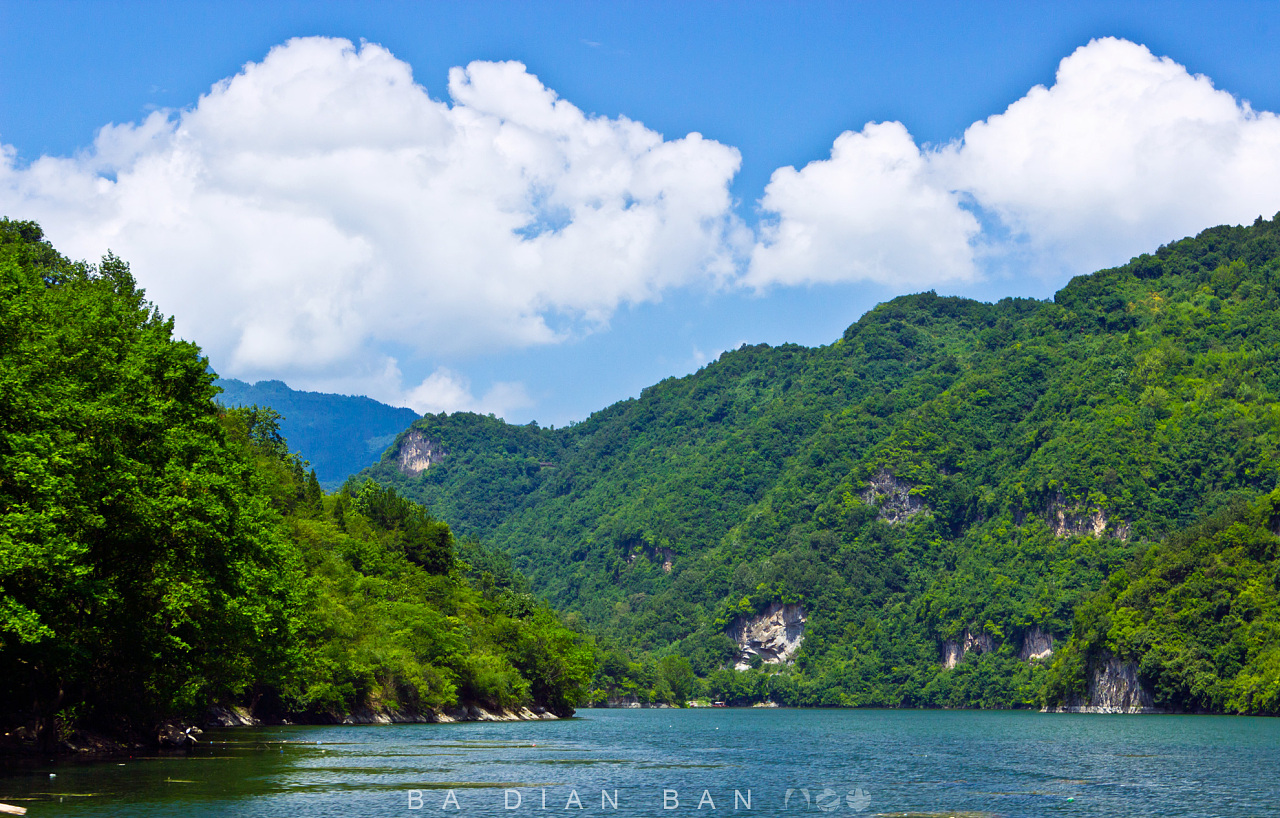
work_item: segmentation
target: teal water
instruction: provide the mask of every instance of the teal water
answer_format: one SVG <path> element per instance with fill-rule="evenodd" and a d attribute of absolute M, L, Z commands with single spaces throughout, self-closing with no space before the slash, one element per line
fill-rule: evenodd
<path fill-rule="evenodd" d="M 731 709 L 582 711 L 579 718 L 557 722 L 243 729 L 207 733 L 200 749 L 189 755 L 10 768 L 0 778 L 0 802 L 28 807 L 30 816 L 410 816 L 414 815 L 527 816 L 546 813 L 582 812 L 597 815 L 809 815 L 1072 816 L 1280 816 L 1280 720 L 1229 717 L 1057 715 L 1020 712 Z"/>

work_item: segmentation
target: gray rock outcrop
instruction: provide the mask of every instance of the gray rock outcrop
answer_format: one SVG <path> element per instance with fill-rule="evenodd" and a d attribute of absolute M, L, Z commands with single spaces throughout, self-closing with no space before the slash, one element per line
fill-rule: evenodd
<path fill-rule="evenodd" d="M 1137 663 L 1124 661 L 1109 655 L 1090 667 L 1087 691 L 1085 701 L 1076 700 L 1051 710 L 1056 712 L 1126 714 L 1160 713 L 1167 712 L 1155 707 L 1152 694 L 1140 681 Z"/>
<path fill-rule="evenodd" d="M 1090 675 L 1088 691 L 1089 705 L 1097 712 L 1138 713 L 1155 711 L 1152 694 L 1141 684 L 1136 663 L 1123 661 L 1111 655 L 1093 669 Z"/>
<path fill-rule="evenodd" d="M 995 644 L 993 638 L 985 633 L 973 634 L 966 629 L 961 640 L 955 641 L 947 641 L 943 643 L 943 666 L 947 669 L 953 668 L 962 661 L 965 655 L 971 652 L 979 654 L 995 651 Z"/>
<path fill-rule="evenodd" d="M 869 505 L 879 506 L 879 518 L 890 524 L 903 522 L 928 509 L 919 495 L 912 493 L 913 485 L 898 478 L 883 468 L 869 479 L 867 488 L 862 495 L 862 500 Z"/>
<path fill-rule="evenodd" d="M 1038 627 L 1033 627 L 1024 634 L 1019 657 L 1023 662 L 1040 661 L 1048 659 L 1053 655 L 1053 636 L 1043 631 Z"/>
<path fill-rule="evenodd" d="M 1070 506 L 1062 495 L 1058 493 L 1047 503 L 1044 514 L 1045 520 L 1053 530 L 1056 537 L 1083 536 L 1101 537 L 1105 534 L 1124 540 L 1129 538 L 1131 531 L 1129 524 L 1123 520 L 1117 523 L 1110 522 L 1104 510 L 1096 506 Z"/>
<path fill-rule="evenodd" d="M 402 439 L 396 457 L 397 466 L 402 473 L 412 476 L 419 475 L 431 466 L 443 462 L 448 453 L 441 444 L 428 438 L 416 429 L 411 429 Z"/>
<path fill-rule="evenodd" d="M 205 727 L 211 727 L 222 728 L 244 726 L 258 726 L 261 722 L 251 714 L 249 710 L 242 706 L 234 705 L 212 705 L 207 712 L 205 720 Z"/>
<path fill-rule="evenodd" d="M 764 611 L 754 616 L 742 615 L 736 618 L 726 631 L 727 635 L 738 643 L 740 653 L 735 664 L 735 670 L 746 670 L 751 666 L 752 658 L 759 655 L 765 664 L 789 663 L 803 642 L 806 617 L 801 605 L 773 602 Z"/>
<path fill-rule="evenodd" d="M 553 720 L 559 718 L 541 707 L 530 708 L 522 707 L 509 710 L 491 709 L 472 704 L 468 705 L 458 705 L 437 711 L 398 710 L 390 708 L 362 708 L 354 710 L 340 719 L 341 724 L 391 724 L 414 723 L 448 723 L 474 721 L 487 722 L 511 721 Z"/>

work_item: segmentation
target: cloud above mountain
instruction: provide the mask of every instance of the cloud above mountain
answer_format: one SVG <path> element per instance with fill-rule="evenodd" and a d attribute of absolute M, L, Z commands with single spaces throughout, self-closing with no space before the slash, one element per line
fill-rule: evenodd
<path fill-rule="evenodd" d="M 753 286 L 840 281 L 871 281 L 907 289 L 974 280 L 1001 270 L 1058 278 L 1122 262 L 1134 255 L 1215 224 L 1249 222 L 1280 210 L 1280 121 L 1274 113 L 1257 111 L 1171 60 L 1125 40 L 1107 38 L 1090 42 L 1060 62 L 1053 87 L 1036 86 L 1002 113 L 969 126 L 960 140 L 940 146 L 918 146 L 901 123 L 874 123 L 837 137 L 829 159 L 775 172 L 760 203 L 766 219 L 744 280 Z"/>
<path fill-rule="evenodd" d="M 282 377 L 303 387 L 358 392 L 425 410 L 527 406 L 534 402 L 520 382 L 498 383 L 479 393 L 444 361 L 561 341 L 604 328 L 616 311 L 689 287 L 751 289 L 870 282 L 903 292 L 1027 274 L 1051 281 L 1111 264 L 1212 224 L 1247 222 L 1280 209 L 1280 121 L 1140 45 L 1117 39 L 1094 40 L 1062 60 L 1052 87 L 1039 87 L 946 145 L 919 145 L 901 122 L 872 123 L 837 136 L 828 159 L 776 170 L 758 202 L 759 225 L 745 227 L 729 189 L 741 162 L 737 149 L 692 134 L 671 140 L 631 119 L 589 115 L 548 88 L 519 62 L 476 62 L 450 71 L 445 101 L 415 82 L 410 66 L 378 45 L 325 38 L 293 39 L 216 85 L 190 109 L 156 112 L 140 122 L 107 125 L 81 154 L 21 162 L 13 148 L 0 146 L 0 214 L 40 221 L 57 247 L 76 257 L 96 258 L 109 248 L 129 261 L 154 302 L 177 318 L 180 333 L 203 344 L 223 374 L 241 378 Z"/>
<path fill-rule="evenodd" d="M 731 210 L 728 187 L 741 162 L 737 150 L 691 134 L 671 141 L 629 119 L 589 116 L 545 87 L 518 62 L 477 62 L 449 72 L 449 103 L 435 100 L 413 80 L 410 67 L 379 46 L 324 38 L 293 39 L 214 87 L 191 110 L 155 113 L 139 124 L 104 126 L 91 148 L 71 158 L 43 157 L 22 168 L 10 149 L 0 161 L 0 205 L 4 213 L 39 220 L 64 252 L 94 259 L 109 248 L 129 261 L 154 302 L 177 317 L 180 332 L 203 343 L 227 374 L 242 377 L 286 373 L 312 382 L 338 370 L 387 398 L 396 389 L 386 377 L 396 363 L 377 351 L 388 346 L 409 357 L 481 352 L 554 342 L 602 325 L 620 305 L 655 300 L 669 287 L 717 283 L 735 275 L 734 247 L 750 243 Z"/>

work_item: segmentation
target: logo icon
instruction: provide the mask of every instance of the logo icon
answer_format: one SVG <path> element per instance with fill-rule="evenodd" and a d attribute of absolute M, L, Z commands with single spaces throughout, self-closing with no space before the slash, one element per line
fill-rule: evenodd
<path fill-rule="evenodd" d="M 798 806 L 803 810 L 815 808 L 823 812 L 832 812 L 839 809 L 843 801 L 849 809 L 861 813 L 869 807 L 872 801 L 870 791 L 860 786 L 849 790 L 843 798 L 832 785 L 824 785 L 822 789 L 812 793 L 809 788 L 790 788 L 786 790 L 783 809 L 790 807 L 794 796 Z M 799 799 L 803 798 L 803 807 L 800 806 Z"/>
<path fill-rule="evenodd" d="M 789 805 L 792 795 L 798 791 L 799 793 L 803 795 L 806 807 L 810 805 L 810 795 L 807 788 L 801 788 L 798 790 L 795 788 L 788 788 L 784 801 L 784 809 L 786 809 Z"/>
<path fill-rule="evenodd" d="M 850 808 L 857 812 L 863 812 L 870 805 L 871 799 L 869 792 L 865 791 L 860 787 L 850 791 L 846 798 L 847 803 Z"/>
<path fill-rule="evenodd" d="M 830 787 L 826 787 L 818 793 L 815 799 L 817 807 L 824 812 L 831 812 L 839 807 L 841 799 L 838 793 Z"/>

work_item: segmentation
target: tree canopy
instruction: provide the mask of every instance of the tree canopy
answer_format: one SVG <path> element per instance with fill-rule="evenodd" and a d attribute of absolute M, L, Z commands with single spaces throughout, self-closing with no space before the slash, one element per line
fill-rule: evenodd
<path fill-rule="evenodd" d="M 173 324 L 148 303 L 122 260 L 109 255 L 98 265 L 71 262 L 55 252 L 34 223 L 0 220 L 0 718 L 7 724 L 31 723 L 47 747 L 68 730 L 87 725 L 115 732 L 138 731 L 166 716 L 198 717 L 213 701 L 260 703 L 282 713 L 339 714 L 370 706 L 437 708 L 468 700 L 503 707 L 537 703 L 569 712 L 593 671 L 593 647 L 538 600 L 506 604 L 517 591 L 491 583 L 485 594 L 472 584 L 449 527 L 418 505 L 372 483 L 325 497 L 314 472 L 287 448 L 277 411 L 262 406 L 222 410 L 208 362 L 194 344 L 174 338 Z"/>

